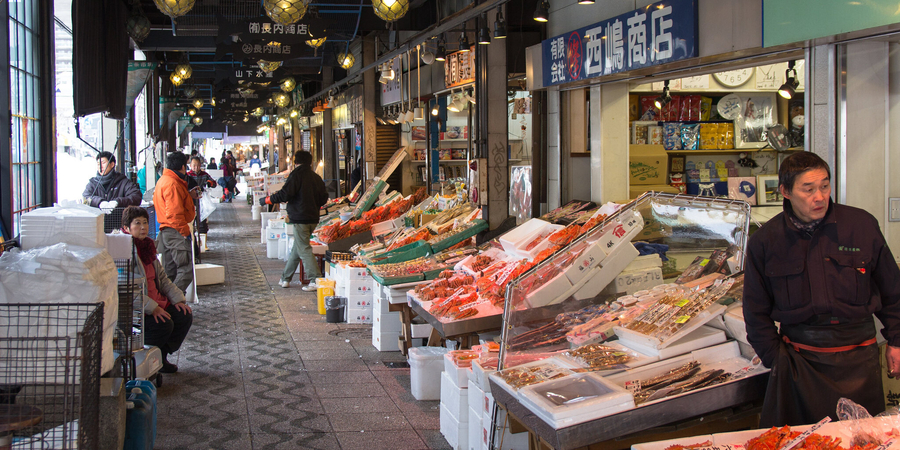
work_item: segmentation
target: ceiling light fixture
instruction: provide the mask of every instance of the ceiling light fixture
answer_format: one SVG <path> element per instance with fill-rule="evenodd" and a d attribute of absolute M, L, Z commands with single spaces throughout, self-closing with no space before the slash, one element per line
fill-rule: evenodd
<path fill-rule="evenodd" d="M 585 5 L 590 5 L 595 4 L 595 0 L 579 0 L 578 3 L 578 4 Z"/>
<path fill-rule="evenodd" d="M 194 124 L 198 126 L 202 125 L 203 121 L 203 118 L 199 116 L 197 116 L 192 119 Z"/>
<path fill-rule="evenodd" d="M 480 21 L 481 25 L 478 32 L 478 44 L 483 45 L 489 45 L 491 42 L 491 33 L 488 27 L 487 22 L 486 14 L 482 14 Z"/>
<path fill-rule="evenodd" d="M 310 0 L 263 0 L 263 7 L 267 15 L 275 22 L 282 25 L 289 25 L 294 23 L 303 18 L 307 11 Z"/>
<path fill-rule="evenodd" d="M 778 90 L 778 94 L 785 99 L 791 99 L 796 94 L 796 90 L 799 86 L 799 82 L 797 78 L 797 72 L 795 68 L 795 61 L 788 61 L 788 67 L 785 73 L 785 82 Z"/>
<path fill-rule="evenodd" d="M 507 36 L 507 27 L 505 19 L 503 17 L 502 7 L 497 9 L 497 14 L 494 26 L 494 30 L 493 37 L 496 39 L 505 39 Z"/>
<path fill-rule="evenodd" d="M 393 22 L 405 16 L 409 9 L 409 0 L 372 0 L 372 2 L 376 16 L 387 22 Z"/>
<path fill-rule="evenodd" d="M 193 86 L 189 86 L 184 89 L 184 93 L 187 98 L 193 98 L 197 93 L 197 89 Z"/>
<path fill-rule="evenodd" d="M 268 74 L 273 72 L 282 66 L 282 61 L 274 61 L 258 60 L 258 67 L 264 72 Z"/>
<path fill-rule="evenodd" d="M 464 29 L 460 34 L 458 46 L 458 52 L 466 52 L 470 51 L 470 45 L 468 39 L 467 34 Z"/>
<path fill-rule="evenodd" d="M 296 86 L 296 81 L 293 77 L 290 77 L 286 78 L 281 82 L 280 87 L 283 92 L 289 93 L 293 91 Z"/>
<path fill-rule="evenodd" d="M 272 100 L 277 106 L 282 108 L 287 107 L 290 103 L 290 96 L 284 93 L 280 92 L 273 95 Z"/>
<path fill-rule="evenodd" d="M 291 118 L 296 118 L 299 114 L 299 110 L 298 112 L 297 108 L 292 108 L 289 114 Z"/>
<path fill-rule="evenodd" d="M 327 109 L 333 108 L 337 105 L 336 104 L 333 94 L 329 94 L 328 100 L 326 104 L 325 103 L 325 108 L 329 108 Z"/>
<path fill-rule="evenodd" d="M 669 91 L 669 80 L 664 81 L 664 87 L 663 92 L 655 101 L 655 105 L 657 109 L 662 109 L 671 102 L 672 98 Z"/>
<path fill-rule="evenodd" d="M 196 115 L 197 111 L 195 108 L 191 107 L 190 106 L 187 110 L 188 115 L 192 117 Z"/>
<path fill-rule="evenodd" d="M 355 61 L 355 56 L 351 53 L 348 52 L 344 53 L 342 52 L 337 55 L 337 59 L 340 66 L 345 69 L 350 69 L 354 65 Z"/>
<path fill-rule="evenodd" d="M 438 43 L 438 48 L 434 58 L 437 61 L 442 61 L 442 62 L 446 60 L 446 51 L 445 44 L 442 38 L 441 38 Z"/>
<path fill-rule="evenodd" d="M 177 65 L 175 69 L 175 73 L 179 75 L 183 81 L 189 79 L 192 74 L 192 68 L 189 63 L 184 63 Z"/>
<path fill-rule="evenodd" d="M 210 102 L 211 106 L 215 107 L 216 106 L 216 102 L 214 97 L 211 97 Z"/>
<path fill-rule="evenodd" d="M 467 90 L 465 93 L 465 97 L 472 105 L 476 104 L 476 101 L 474 89 L 472 89 L 471 94 Z"/>
<path fill-rule="evenodd" d="M 195 0 L 153 0 L 158 9 L 164 14 L 170 17 L 174 23 L 175 18 L 183 15 L 189 12 L 194 7 Z"/>
<path fill-rule="evenodd" d="M 439 103 L 436 101 L 431 111 L 431 115 L 434 116 L 438 116 L 439 114 Z"/>
<path fill-rule="evenodd" d="M 204 103 L 204 102 L 202 99 L 198 98 L 199 99 L 195 99 L 192 103 L 195 108 L 199 109 L 203 107 Z"/>
<path fill-rule="evenodd" d="M 183 82 L 184 80 L 177 74 L 173 72 L 170 76 L 169 78 L 172 84 L 176 87 L 180 86 Z"/>
<path fill-rule="evenodd" d="M 144 14 L 139 4 L 138 6 L 133 10 L 126 23 L 126 31 L 128 35 L 137 42 L 141 42 L 149 35 L 151 24 L 149 20 Z"/>
<path fill-rule="evenodd" d="M 533 15 L 533 19 L 538 22 L 547 22 L 549 17 L 549 9 L 550 5 L 548 0 L 539 0 L 538 4 L 535 11 Z"/>

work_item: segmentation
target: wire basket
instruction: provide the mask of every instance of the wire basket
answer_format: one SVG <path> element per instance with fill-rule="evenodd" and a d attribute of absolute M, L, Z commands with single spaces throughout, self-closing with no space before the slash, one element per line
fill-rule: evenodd
<path fill-rule="evenodd" d="M 81 304 L 0 304 L 0 421 L 17 424 L 7 433 L 0 433 L 0 448 L 11 440 L 14 449 L 87 449 L 99 447 L 99 413 L 101 348 L 103 320 L 103 305 L 99 303 Z"/>

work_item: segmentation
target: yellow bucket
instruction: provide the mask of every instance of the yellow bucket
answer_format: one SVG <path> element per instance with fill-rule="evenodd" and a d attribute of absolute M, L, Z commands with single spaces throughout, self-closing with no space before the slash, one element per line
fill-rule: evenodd
<path fill-rule="evenodd" d="M 334 291 L 335 287 L 335 282 L 336 281 L 324 278 L 316 278 L 317 290 L 317 307 L 320 315 L 326 315 L 325 301 L 325 297 L 335 295 Z"/>

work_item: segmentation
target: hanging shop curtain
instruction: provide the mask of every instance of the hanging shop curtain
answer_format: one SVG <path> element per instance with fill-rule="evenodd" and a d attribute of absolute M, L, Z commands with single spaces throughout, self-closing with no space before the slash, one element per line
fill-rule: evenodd
<path fill-rule="evenodd" d="M 120 0 L 74 0 L 72 4 L 73 28 L 74 105 L 75 115 L 79 117 L 96 113 L 107 112 L 111 118 L 122 120 L 126 117 L 126 90 L 129 55 L 128 38 L 125 29 L 127 18 L 127 10 L 124 2 Z"/>

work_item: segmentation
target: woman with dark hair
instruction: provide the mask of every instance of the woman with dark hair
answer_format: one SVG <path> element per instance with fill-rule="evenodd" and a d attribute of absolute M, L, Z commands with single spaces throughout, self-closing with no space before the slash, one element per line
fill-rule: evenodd
<path fill-rule="evenodd" d="M 215 158 L 210 158 L 210 161 L 206 169 L 209 170 L 217 170 L 218 168 Z"/>
<path fill-rule="evenodd" d="M 162 265 L 157 258 L 156 248 L 153 240 L 149 238 L 149 213 L 141 207 L 129 206 L 124 211 L 122 216 L 123 232 L 132 236 L 140 265 L 135 263 L 147 280 L 141 293 L 144 316 L 144 344 L 159 347 L 163 357 L 162 373 L 177 373 L 177 366 L 169 362 L 167 357 L 179 349 L 192 326 L 192 310 L 185 300 L 184 293 L 168 278 Z"/>

